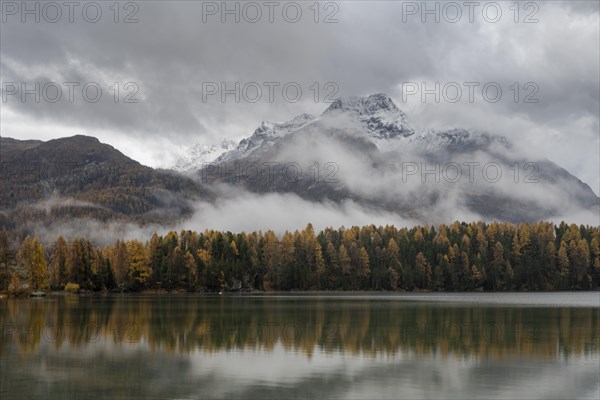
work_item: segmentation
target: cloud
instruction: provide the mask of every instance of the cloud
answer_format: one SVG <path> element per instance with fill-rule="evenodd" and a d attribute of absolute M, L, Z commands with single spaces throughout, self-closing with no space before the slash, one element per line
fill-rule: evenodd
<path fill-rule="evenodd" d="M 316 202 L 305 200 L 294 194 L 281 194 L 277 193 L 259 194 L 235 190 L 229 193 L 229 197 L 223 198 L 216 203 L 209 203 L 201 202 L 196 204 L 196 211 L 193 217 L 181 225 L 181 229 L 189 229 L 199 231 L 210 229 L 237 232 L 244 231 L 248 232 L 272 230 L 279 234 L 289 231 L 300 230 L 306 227 L 307 223 L 312 223 L 316 231 L 329 227 L 376 225 L 395 225 L 399 227 L 414 225 L 416 222 L 393 213 L 364 207 L 350 200 L 346 200 L 340 204 L 331 202 Z"/>
<path fill-rule="evenodd" d="M 316 23 L 307 3 L 302 3 L 303 16 L 298 23 L 287 23 L 278 8 L 272 24 L 263 18 L 255 24 L 244 21 L 221 23 L 220 13 L 203 21 L 202 2 L 184 2 L 173 8 L 165 2 L 140 2 L 136 23 L 113 23 L 114 13 L 103 4 L 103 18 L 95 24 L 84 21 L 78 9 L 73 24 L 63 18 L 57 23 L 20 22 L 19 16 L 10 16 L 2 25 L 1 82 L 98 82 L 104 94 L 98 103 L 85 102 L 79 95 L 73 103 L 61 101 L 57 103 L 10 100 L 2 105 L 2 136 L 22 138 L 62 137 L 62 131 L 102 135 L 102 139 L 144 163 L 156 166 L 175 159 L 188 144 L 218 142 L 222 137 L 237 138 L 248 135 L 264 120 L 283 121 L 303 112 L 318 114 L 328 105 L 323 103 L 325 95 L 362 95 L 378 92 L 389 93 L 417 127 L 472 127 L 519 138 L 540 155 L 556 161 L 600 192 L 599 127 L 599 7 L 597 2 L 537 2 L 536 24 L 514 23 L 513 10 L 504 5 L 500 23 L 485 22 L 478 9 L 473 24 L 464 18 L 457 23 L 421 23 L 418 15 L 403 22 L 403 4 L 385 1 L 369 2 L 337 2 L 336 23 Z M 488 103 L 479 97 L 472 103 L 464 99 L 456 103 L 428 101 L 424 104 L 416 97 L 402 102 L 402 82 L 460 82 L 498 83 L 504 91 L 499 103 Z M 257 103 L 214 96 L 202 102 L 202 82 L 250 83 L 279 82 L 273 103 L 268 101 L 266 91 Z M 280 89 L 287 82 L 298 82 L 304 93 L 296 103 L 285 100 Z M 520 100 L 532 91 L 524 86 L 528 81 L 537 84 L 536 103 L 514 102 L 513 83 L 518 82 Z M 123 98 L 134 90 L 122 87 L 129 82 L 136 83 L 138 103 L 123 103 Z M 319 21 L 335 10 L 325 9 L 321 3 Z M 119 103 L 114 102 L 114 82 L 119 83 Z M 530 13 L 521 2 L 520 20 Z M 326 82 L 334 82 L 336 90 L 325 89 Z M 133 11 L 121 9 L 120 20 Z"/>

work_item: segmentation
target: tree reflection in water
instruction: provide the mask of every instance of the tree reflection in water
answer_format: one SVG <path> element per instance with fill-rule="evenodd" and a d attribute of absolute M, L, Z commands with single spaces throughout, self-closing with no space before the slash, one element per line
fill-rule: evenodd
<path fill-rule="evenodd" d="M 320 351 L 366 355 L 393 354 L 409 351 L 418 355 L 427 354 L 499 358 L 522 357 L 557 357 L 598 352 L 600 328 L 600 309 L 596 307 L 542 307 L 394 301 L 393 297 L 277 296 L 201 296 L 197 295 L 141 296 L 128 295 L 100 297 L 52 297 L 40 300 L 4 299 L 0 304 L 2 331 L 0 350 L 15 345 L 22 354 L 34 353 L 41 345 L 59 349 L 67 344 L 73 348 L 83 348 L 100 344 L 134 347 L 143 345 L 153 350 L 182 353 L 198 350 L 209 352 L 237 349 L 259 349 L 268 351 L 279 345 L 288 351 L 300 351 L 310 357 L 316 349 Z"/>

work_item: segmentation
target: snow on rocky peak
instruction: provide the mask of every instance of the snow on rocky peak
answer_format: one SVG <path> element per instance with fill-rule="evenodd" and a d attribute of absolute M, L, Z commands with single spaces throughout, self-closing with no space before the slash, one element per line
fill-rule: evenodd
<path fill-rule="evenodd" d="M 214 161 L 224 153 L 233 149 L 238 145 L 237 141 L 225 139 L 219 144 L 213 144 L 209 145 L 205 144 L 196 144 L 188 148 L 181 158 L 170 168 L 180 172 L 192 172 L 202 168 L 206 164 Z"/>
<path fill-rule="evenodd" d="M 497 142 L 507 147 L 508 143 L 503 137 L 461 129 L 454 129 L 442 131 L 429 130 L 417 133 L 407 120 L 406 114 L 395 105 L 392 99 L 384 94 L 376 94 L 366 97 L 349 97 L 336 100 L 318 117 L 304 113 L 284 123 L 264 122 L 249 136 L 243 139 L 237 144 L 232 141 L 224 141 L 219 145 L 193 145 L 173 168 L 180 171 L 194 171 L 200 169 L 205 163 L 219 163 L 245 159 L 250 156 L 259 157 L 270 149 L 276 142 L 290 134 L 310 124 L 314 124 L 319 129 L 329 129 L 330 123 L 320 124 L 328 120 L 335 125 L 337 116 L 349 117 L 366 135 L 367 139 L 382 151 L 396 151 L 401 149 L 428 153 L 443 150 L 466 150 L 473 147 L 485 147 Z"/>
<path fill-rule="evenodd" d="M 266 148 L 277 140 L 315 120 L 314 116 L 307 114 L 302 114 L 289 121 L 283 123 L 263 122 L 254 132 L 251 136 L 243 139 L 236 148 L 223 154 L 214 161 L 218 162 L 224 162 L 239 159 L 247 156 L 262 147 Z"/>
<path fill-rule="evenodd" d="M 380 150 L 388 150 L 411 149 L 422 152 L 436 152 L 443 149 L 450 150 L 466 150 L 473 147 L 487 147 L 495 143 L 508 148 L 510 144 L 505 137 L 491 134 L 463 129 L 435 130 L 428 130 L 418 133 L 408 122 L 406 114 L 396 106 L 392 99 L 384 94 L 374 94 L 367 97 L 352 97 L 335 100 L 325 111 L 322 116 L 326 118 L 330 114 L 343 113 L 348 115 L 363 126 L 370 135 L 370 141 L 376 145 Z"/>
<path fill-rule="evenodd" d="M 350 97 L 335 100 L 322 114 L 325 117 L 332 114 L 341 113 L 347 114 L 353 119 L 361 123 L 371 135 L 376 145 L 382 145 L 381 140 L 392 139 L 413 136 L 414 130 L 407 121 L 406 114 L 397 107 L 391 98 L 384 94 L 374 94 L 367 97 Z"/>
<path fill-rule="evenodd" d="M 361 97 L 355 96 L 337 99 L 333 101 L 329 107 L 325 110 L 324 114 L 336 111 L 346 111 L 358 115 L 363 115 L 365 116 L 382 114 L 382 112 L 395 113 L 399 112 L 403 114 L 401 111 L 389 97 L 384 94 L 374 94 L 367 97 Z"/>

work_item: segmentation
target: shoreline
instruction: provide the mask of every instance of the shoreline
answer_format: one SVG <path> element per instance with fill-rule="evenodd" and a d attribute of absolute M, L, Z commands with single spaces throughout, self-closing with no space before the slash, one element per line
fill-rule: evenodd
<path fill-rule="evenodd" d="M 350 290 L 329 291 L 325 290 L 310 290 L 302 291 L 298 290 L 288 291 L 263 291 L 259 290 L 249 291 L 226 291 L 222 292 L 208 291 L 196 291 L 192 292 L 179 290 L 172 291 L 160 290 L 146 290 L 142 291 L 83 291 L 78 293 L 74 293 L 66 291 L 50 291 L 46 292 L 42 295 L 34 295 L 30 293 L 19 295 L 11 295 L 6 292 L 0 292 L 0 299 L 22 299 L 26 298 L 37 299 L 47 297 L 95 297 L 118 296 L 173 296 L 196 295 L 229 296 L 233 295 L 244 296 L 267 295 L 331 295 L 360 294 L 376 296 L 381 295 L 448 295 L 452 294 L 457 295 L 480 294 L 526 294 L 575 293 L 597 293 L 600 297 L 600 290 L 562 290 L 534 291 L 436 291 L 417 290 L 411 291 L 406 290 L 388 291 L 372 291 Z"/>

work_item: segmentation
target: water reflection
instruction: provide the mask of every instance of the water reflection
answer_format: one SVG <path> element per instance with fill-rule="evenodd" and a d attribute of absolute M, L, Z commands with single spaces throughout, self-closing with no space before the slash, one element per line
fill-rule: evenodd
<path fill-rule="evenodd" d="M 482 304 L 475 302 L 402 301 L 396 297 L 216 296 L 163 296 L 51 297 L 43 299 L 5 299 L 0 302 L 2 333 L 0 340 L 1 393 L 3 398 L 48 398 L 49 391 L 56 398 L 81 398 L 87 392 L 91 398 L 174 398 L 221 397 L 236 398 L 329 397 L 380 398 L 497 397 L 598 397 L 600 310 L 591 292 L 589 304 L 569 304 L 569 298 L 565 298 L 565 306 Z M 544 380 L 544 389 L 527 388 L 531 379 Z"/>
<path fill-rule="evenodd" d="M 431 353 L 494 357 L 571 355 L 597 351 L 600 328 L 600 309 L 596 307 L 554 307 L 550 308 L 493 306 L 485 307 L 469 305 L 391 301 L 385 298 L 363 299 L 328 297 L 311 298 L 293 297 L 208 297 L 176 296 L 154 297 L 82 297 L 69 296 L 32 300 L 9 299 L 0 303 L 3 329 L 0 348 L 15 345 L 23 353 L 33 353 L 43 342 L 57 349 L 66 343 L 76 348 L 99 343 L 147 344 L 150 348 L 170 352 L 186 352 L 192 350 L 216 351 L 247 348 L 270 350 L 279 343 L 283 349 L 301 351 L 309 357 L 316 348 L 329 352 L 373 355 L 412 351 L 417 354 Z"/>

